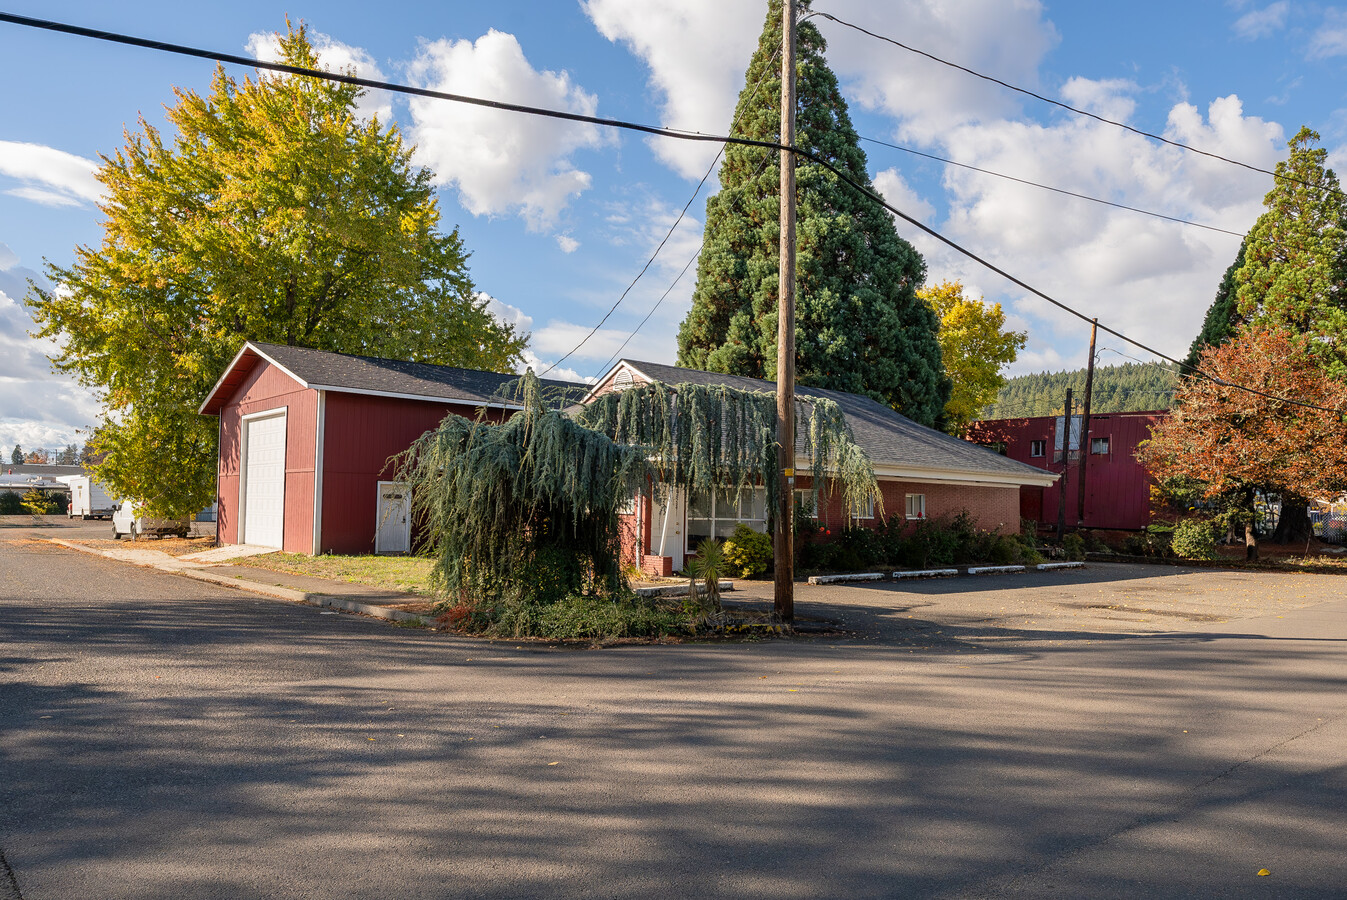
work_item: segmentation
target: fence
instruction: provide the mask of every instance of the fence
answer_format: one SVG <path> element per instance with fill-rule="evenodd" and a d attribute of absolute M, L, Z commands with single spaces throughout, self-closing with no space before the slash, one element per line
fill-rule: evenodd
<path fill-rule="evenodd" d="M 1347 514 L 1341 513 L 1334 513 L 1317 510 L 1310 510 L 1309 514 L 1315 536 L 1324 542 L 1341 543 L 1347 540 Z"/>

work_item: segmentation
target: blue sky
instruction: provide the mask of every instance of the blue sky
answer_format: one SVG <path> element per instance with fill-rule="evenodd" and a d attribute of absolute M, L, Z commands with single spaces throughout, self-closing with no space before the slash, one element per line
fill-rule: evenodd
<path fill-rule="evenodd" d="M 252 0 L 207 4 L 0 0 L 5 11 L 237 53 L 265 54 L 288 13 L 317 32 L 327 59 L 369 75 L 463 93 L 723 134 L 766 12 L 765 0 L 591 0 L 567 2 L 277 4 Z M 1022 0 L 815 0 L 815 8 L 1013 83 L 1148 130 L 1269 169 L 1285 154 L 1285 142 L 1304 123 L 1318 130 L 1340 169 L 1347 137 L 1347 6 L 1298 0 L 1111 4 Z M 715 148 L 374 94 L 365 107 L 395 120 L 418 147 L 417 161 L 436 173 L 445 226 L 459 226 L 471 255 L 472 276 L 500 313 L 531 331 L 530 359 L 545 367 L 574 347 L 612 305 L 664 236 L 714 156 Z M 59 446 L 98 419 L 97 397 L 50 369 L 21 304 L 25 279 L 39 276 L 43 260 L 68 264 L 75 245 L 97 245 L 101 234 L 93 167 L 142 117 L 158 126 L 175 87 L 205 91 L 213 69 L 205 62 L 0 24 L 0 446 Z M 860 134 L 975 165 L 1242 233 L 1255 221 L 1272 180 L 1062 112 L 823 21 L 819 23 Z M 1171 355 L 1183 355 L 1239 240 L 1027 188 L 866 143 L 872 178 L 890 201 L 1049 294 Z M 1012 373 L 1084 365 L 1089 328 L 900 224 L 899 231 L 925 253 L 931 281 L 960 278 L 973 292 L 1001 304 L 1030 341 Z M 700 245 L 705 189 L 650 270 L 595 337 L 557 371 L 593 377 L 672 283 Z M 622 354 L 669 363 L 693 285 L 694 266 Z M 1101 364 L 1145 355 L 1107 338 Z"/>

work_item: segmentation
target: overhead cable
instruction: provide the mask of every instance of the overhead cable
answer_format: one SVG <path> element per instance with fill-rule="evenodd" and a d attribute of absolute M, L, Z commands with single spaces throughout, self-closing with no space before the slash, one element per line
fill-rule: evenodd
<path fill-rule="evenodd" d="M 725 145 L 722 144 L 713 160 L 665 236 L 660 242 L 642 268 L 595 327 L 575 346 L 541 373 L 540 377 L 545 376 L 587 343 L 608 319 L 653 263 L 686 215 L 690 207 L 713 172 L 723 153 Z M 625 340 L 619 349 L 619 354 L 655 311 L 653 307 L 651 311 Z M 762 81 L 760 76 L 749 98 L 756 96 L 756 92 Z M 672 289 L 672 285 L 655 305 L 656 309 Z M 768 70 L 779 53 L 778 50 L 767 63 Z M 684 268 L 674 283 L 681 279 L 691 262 Z M 732 133 L 738 121 L 737 116 L 730 129 Z"/>
<path fill-rule="evenodd" d="M 1244 234 L 1226 229 L 1131 206 L 1044 184 L 940 157 L 910 148 L 872 138 L 860 136 L 861 140 L 935 161 L 943 164 L 962 168 L 1048 191 L 1176 223 L 1204 229 L 1237 237 L 1244 238 Z"/>
<path fill-rule="evenodd" d="M 676 139 L 757 147 L 790 153 L 821 166 L 868 199 L 954 250 L 1023 289 L 1082 321 L 1091 322 L 1095 320 L 1023 281 L 891 205 L 876 193 L 812 151 L 769 141 L 684 131 L 448 93 L 345 74 L 269 62 L 241 56 L 0 12 L 0 21 L 30 27 L 254 68 L 502 110 L 633 131 Z M 1165 354 L 1104 324 L 1098 324 L 1099 329 L 1157 357 L 1176 364 L 1219 385 L 1297 406 L 1342 415 L 1343 411 L 1298 400 L 1281 397 L 1219 378 Z"/>
<path fill-rule="evenodd" d="M 806 17 L 820 17 L 938 63 L 1068 111 L 1158 142 L 1276 178 L 1314 188 L 1323 189 L 1322 186 L 1312 184 L 1248 163 L 1195 147 L 1079 108 L 944 59 L 891 38 L 874 32 L 825 12 L 813 11 Z M 1328 189 L 1333 193 L 1344 195 L 1340 189 Z"/>

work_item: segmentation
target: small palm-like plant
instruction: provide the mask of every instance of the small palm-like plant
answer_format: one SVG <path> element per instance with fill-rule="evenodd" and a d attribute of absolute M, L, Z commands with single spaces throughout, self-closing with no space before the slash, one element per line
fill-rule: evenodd
<path fill-rule="evenodd" d="M 721 608 L 719 581 L 726 567 L 722 543 L 712 538 L 706 538 L 698 544 L 696 558 L 688 560 L 685 569 L 690 579 L 690 592 L 692 600 L 697 601 L 697 583 L 700 579 L 705 586 L 705 597 L 704 606 L 708 613 L 719 613 Z"/>

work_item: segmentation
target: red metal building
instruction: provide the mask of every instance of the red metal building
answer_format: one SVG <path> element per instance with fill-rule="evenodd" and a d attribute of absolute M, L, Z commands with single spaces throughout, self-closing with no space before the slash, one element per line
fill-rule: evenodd
<path fill-rule="evenodd" d="M 218 540 L 223 544 L 252 543 L 306 554 L 400 552 L 410 549 L 410 525 L 406 511 L 407 494 L 394 481 L 390 459 L 452 412 L 473 419 L 481 412 L 496 422 L 518 407 L 502 401 L 495 391 L 516 376 L 249 342 L 237 354 L 200 408 L 201 413 L 219 417 Z M 563 382 L 544 382 L 568 390 L 577 387 Z"/>
<path fill-rule="evenodd" d="M 1063 415 L 979 421 L 970 426 L 967 439 L 1002 452 L 1009 458 L 1063 475 L 1055 484 L 1046 487 L 1026 486 L 1020 490 L 1020 516 L 1047 526 L 1056 524 L 1064 508 L 1066 527 L 1137 530 L 1149 525 L 1151 476 L 1135 458 L 1139 444 L 1150 438 L 1151 429 L 1169 413 L 1164 410 L 1090 415 L 1087 433 L 1081 436 L 1082 416 L 1073 416 L 1069 441 Z"/>

